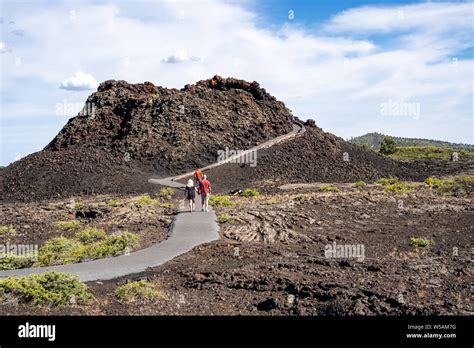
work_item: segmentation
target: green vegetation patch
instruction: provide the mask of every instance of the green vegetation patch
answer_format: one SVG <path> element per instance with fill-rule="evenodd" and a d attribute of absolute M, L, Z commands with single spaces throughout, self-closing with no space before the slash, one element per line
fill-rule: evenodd
<path fill-rule="evenodd" d="M 229 222 L 232 219 L 230 215 L 225 213 L 220 215 L 219 216 L 217 220 L 217 222 L 222 224 L 225 223 Z"/>
<path fill-rule="evenodd" d="M 83 229 L 85 230 L 80 231 L 75 234 L 75 239 L 84 244 L 89 244 L 106 238 L 107 236 L 106 232 L 103 230 L 98 229 L 94 227 L 91 227 L 87 228 Z"/>
<path fill-rule="evenodd" d="M 242 194 L 245 197 L 255 197 L 260 195 L 260 192 L 256 189 L 248 188 L 243 191 Z"/>
<path fill-rule="evenodd" d="M 386 155 L 390 155 L 394 153 L 396 151 L 396 147 L 397 145 L 394 139 L 390 137 L 384 137 L 380 145 L 379 153 Z"/>
<path fill-rule="evenodd" d="M 391 136 L 390 138 L 394 139 L 398 147 L 417 146 L 431 146 L 449 148 L 454 150 L 464 150 L 468 152 L 474 152 L 474 145 L 464 144 L 459 144 L 436 140 L 425 139 L 409 138 L 397 137 Z M 349 142 L 360 145 L 363 145 L 364 143 L 368 144 L 371 149 L 377 150 L 380 148 L 380 144 L 387 135 L 382 134 L 378 133 L 368 133 L 364 135 L 350 139 Z"/>
<path fill-rule="evenodd" d="M 413 191 L 413 186 L 404 182 L 395 182 L 397 183 L 389 184 L 384 186 L 384 191 L 394 192 L 401 193 L 408 193 Z"/>
<path fill-rule="evenodd" d="M 9 256 L 0 257 L 0 270 L 11 270 L 15 269 L 28 268 L 33 266 L 34 262 L 30 257 L 18 256 L 13 255 L 9 255 Z"/>
<path fill-rule="evenodd" d="M 163 203 L 160 199 L 156 199 L 152 198 L 148 195 L 144 195 L 135 200 L 135 204 L 137 205 L 146 206 L 159 206 L 165 208 L 172 208 L 173 205 L 170 203 Z"/>
<path fill-rule="evenodd" d="M 425 183 L 432 188 L 437 189 L 443 189 L 451 186 L 454 182 L 454 180 L 445 180 L 434 177 L 430 177 L 424 180 Z"/>
<path fill-rule="evenodd" d="M 132 302 L 138 300 L 150 300 L 164 297 L 163 293 L 159 286 L 157 282 L 153 282 L 142 280 L 139 281 L 131 282 L 118 287 L 115 292 L 115 297 L 121 301 L 128 302 Z"/>
<path fill-rule="evenodd" d="M 216 208 L 235 205 L 235 203 L 231 201 L 230 196 L 214 195 L 210 197 L 209 202 L 210 205 Z"/>
<path fill-rule="evenodd" d="M 354 186 L 356 188 L 362 189 L 363 188 L 367 186 L 367 185 L 368 184 L 363 181 L 359 181 L 355 183 Z"/>
<path fill-rule="evenodd" d="M 108 236 L 103 230 L 99 230 L 95 228 L 87 228 L 87 229 L 77 232 L 73 238 L 57 237 L 48 241 L 39 249 L 37 266 L 46 266 L 75 263 L 87 260 L 101 259 L 101 258 L 117 256 L 127 250 L 137 247 L 139 244 L 139 237 L 135 234 L 125 231 L 121 233 Z"/>
<path fill-rule="evenodd" d="M 338 192 L 340 191 L 339 188 L 334 185 L 321 185 L 319 189 L 324 192 Z"/>
<path fill-rule="evenodd" d="M 275 196 L 271 197 L 265 200 L 264 203 L 270 205 L 279 203 L 279 199 Z"/>
<path fill-rule="evenodd" d="M 80 229 L 81 227 L 81 222 L 74 220 L 70 221 L 57 221 L 56 224 L 58 228 L 64 231 L 75 231 Z"/>
<path fill-rule="evenodd" d="M 64 305 L 84 305 L 89 303 L 95 298 L 88 291 L 87 286 L 78 279 L 80 278 L 66 273 L 50 272 L 39 274 L 33 274 L 26 277 L 17 278 L 13 277 L 9 277 L 4 279 L 0 279 L 0 299 L 4 300 L 8 296 L 14 296 L 24 302 L 39 305 L 66 306 Z"/>
<path fill-rule="evenodd" d="M 0 225 L 0 236 L 12 236 L 16 234 L 16 230 L 14 226 L 10 224 L 8 225 Z"/>
<path fill-rule="evenodd" d="M 464 157 L 470 155 L 474 155 L 474 153 L 463 150 L 456 150 L 448 148 L 443 147 L 431 146 L 408 146 L 404 147 L 397 147 L 390 157 L 397 159 L 399 158 L 401 159 L 405 158 L 409 159 L 432 158 L 437 158 L 445 160 L 450 160 L 455 152 L 457 153 L 459 157 Z"/>
<path fill-rule="evenodd" d="M 434 241 L 430 239 L 428 239 L 417 237 L 412 237 L 410 240 L 410 244 L 417 247 L 429 247 L 433 245 L 434 245 Z"/>
<path fill-rule="evenodd" d="M 176 191 L 172 188 L 166 187 L 162 188 L 161 188 L 158 193 L 157 193 L 159 197 L 167 197 L 172 196 L 175 192 Z"/>
<path fill-rule="evenodd" d="M 434 189 L 438 190 L 438 191 L 443 193 L 452 192 L 464 192 L 470 189 L 474 189 L 474 176 L 458 176 L 453 179 L 443 179 L 432 177 L 427 178 L 424 182 L 429 186 Z"/>
<path fill-rule="evenodd" d="M 106 204 L 107 205 L 111 207 L 118 207 L 123 206 L 123 202 L 119 199 L 111 199 L 107 201 Z"/>
<path fill-rule="evenodd" d="M 75 203 L 74 202 L 73 209 L 79 211 L 85 209 L 86 207 L 85 203 L 81 201 L 79 201 Z"/>
<path fill-rule="evenodd" d="M 160 205 L 161 203 L 162 202 L 158 199 L 154 199 L 152 198 L 148 195 L 144 195 L 135 200 L 135 204 L 140 205 Z"/>
<path fill-rule="evenodd" d="M 376 181 L 376 183 L 381 185 L 384 186 L 384 191 L 391 192 L 403 193 L 407 193 L 412 192 L 415 185 L 408 183 L 400 181 L 399 180 L 398 178 L 394 177 L 390 177 L 388 178 L 382 178 Z"/>
<path fill-rule="evenodd" d="M 391 184 L 395 184 L 395 183 L 399 182 L 398 178 L 394 177 L 390 177 L 388 178 L 382 178 L 377 180 L 376 183 L 384 186 Z"/>

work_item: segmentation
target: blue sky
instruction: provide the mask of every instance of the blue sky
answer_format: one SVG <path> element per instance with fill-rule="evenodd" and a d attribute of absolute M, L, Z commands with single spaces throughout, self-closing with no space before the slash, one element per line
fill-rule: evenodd
<path fill-rule="evenodd" d="M 157 85 L 177 88 L 217 74 L 256 81 L 288 106 L 297 117 L 315 119 L 318 126 L 344 138 L 375 131 L 393 135 L 473 143 L 473 4 L 465 1 L 305 1 L 301 0 L 187 1 L 0 1 L 0 62 L 1 66 L 0 165 L 4 165 L 44 147 L 69 120 L 79 112 L 86 99 L 102 80 L 122 79 L 132 82 L 150 81 Z"/>

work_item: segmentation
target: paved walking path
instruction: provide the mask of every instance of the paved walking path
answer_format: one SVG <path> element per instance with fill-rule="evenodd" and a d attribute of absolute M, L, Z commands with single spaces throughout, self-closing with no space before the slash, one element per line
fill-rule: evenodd
<path fill-rule="evenodd" d="M 22 276 L 49 271 L 66 272 L 78 276 L 83 281 L 106 280 L 144 271 L 150 267 L 155 267 L 189 251 L 198 245 L 219 239 L 219 229 L 214 212 L 211 207 L 209 212 L 202 212 L 199 194 L 196 198 L 196 211 L 191 213 L 185 208 L 180 208 L 170 229 L 170 237 L 164 241 L 145 249 L 139 250 L 126 255 L 74 264 L 13 270 L 0 271 L 0 277 L 15 276 Z M 177 181 L 194 173 L 190 172 L 174 177 L 159 179 L 150 179 L 149 182 L 171 187 L 180 188 L 185 186 Z M 289 133 L 266 142 L 252 149 L 256 150 L 268 147 L 292 137 L 304 130 L 303 126 L 295 125 L 293 131 Z M 213 164 L 201 169 L 206 170 L 223 164 L 244 155 L 249 150 L 238 156 L 234 156 L 226 160 Z"/>

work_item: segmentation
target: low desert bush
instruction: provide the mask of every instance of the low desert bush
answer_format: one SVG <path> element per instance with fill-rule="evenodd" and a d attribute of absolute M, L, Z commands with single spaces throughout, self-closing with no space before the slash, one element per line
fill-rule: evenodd
<path fill-rule="evenodd" d="M 321 185 L 320 188 L 321 191 L 326 192 L 338 192 L 340 191 L 339 188 L 334 185 Z"/>
<path fill-rule="evenodd" d="M 24 302 L 39 305 L 64 306 L 67 305 L 84 305 L 89 303 L 93 300 L 93 296 L 88 290 L 87 286 L 78 279 L 80 278 L 66 273 L 50 272 L 39 274 L 32 274 L 26 277 L 17 278 L 11 277 L 0 279 L 0 299 L 5 299 L 6 296 L 13 296 Z"/>
<path fill-rule="evenodd" d="M 355 183 L 354 186 L 355 188 L 359 188 L 359 189 L 363 188 L 367 186 L 367 185 L 368 184 L 363 181 L 359 181 Z"/>
<path fill-rule="evenodd" d="M 434 241 L 430 239 L 421 238 L 417 237 L 412 237 L 410 240 L 410 244 L 414 246 L 421 247 L 429 247 L 433 245 L 434 243 Z"/>
<path fill-rule="evenodd" d="M 243 190 L 242 195 L 245 197 L 255 197 L 260 195 L 260 193 L 257 189 L 253 189 L 250 188 Z"/>
<path fill-rule="evenodd" d="M 214 195 L 210 197 L 209 202 L 210 205 L 216 208 L 221 207 L 227 206 L 231 206 L 235 205 L 235 203 L 231 201 L 230 197 L 228 196 Z"/>
<path fill-rule="evenodd" d="M 222 224 L 225 223 L 229 222 L 231 219 L 230 215 L 229 215 L 225 213 L 220 215 L 219 216 L 217 220 L 217 222 Z"/>

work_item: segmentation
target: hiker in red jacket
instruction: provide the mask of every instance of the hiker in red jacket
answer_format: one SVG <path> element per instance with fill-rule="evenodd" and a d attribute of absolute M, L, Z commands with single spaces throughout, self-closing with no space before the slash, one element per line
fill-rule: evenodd
<path fill-rule="evenodd" d="M 202 211 L 206 211 L 207 212 L 209 211 L 209 207 L 208 203 L 211 192 L 211 184 L 209 180 L 207 180 L 207 175 L 203 175 L 203 180 L 201 180 L 199 184 L 200 186 L 200 191 L 202 202 Z"/>
<path fill-rule="evenodd" d="M 200 184 L 199 184 L 202 179 L 203 179 L 203 175 L 202 171 L 198 168 L 197 168 L 194 173 L 195 186 L 198 187 L 199 187 Z"/>

